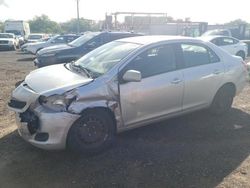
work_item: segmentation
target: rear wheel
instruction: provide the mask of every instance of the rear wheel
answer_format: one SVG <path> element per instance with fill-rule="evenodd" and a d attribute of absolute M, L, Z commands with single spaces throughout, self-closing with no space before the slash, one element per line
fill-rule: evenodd
<path fill-rule="evenodd" d="M 229 85 L 224 85 L 226 86 L 221 87 L 216 94 L 212 103 L 210 107 L 210 111 L 212 114 L 219 115 L 223 114 L 229 111 L 231 108 L 233 101 L 233 99 L 235 95 L 235 90 L 233 86 Z"/>
<path fill-rule="evenodd" d="M 113 121 L 109 114 L 104 110 L 97 110 L 89 112 L 83 114 L 83 116 L 78 119 L 73 125 L 70 130 L 68 134 L 67 143 L 68 148 L 76 152 L 87 154 L 94 154 L 99 152 L 107 148 L 114 142 L 116 129 Z"/>
<path fill-rule="evenodd" d="M 244 52 L 242 51 L 238 51 L 240 52 L 237 52 L 236 56 L 242 57 L 243 60 L 245 60 L 246 56 Z"/>

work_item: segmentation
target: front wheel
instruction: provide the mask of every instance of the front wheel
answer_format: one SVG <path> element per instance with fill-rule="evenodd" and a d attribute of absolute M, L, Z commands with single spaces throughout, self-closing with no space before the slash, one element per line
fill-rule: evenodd
<path fill-rule="evenodd" d="M 114 142 L 116 129 L 113 121 L 109 114 L 104 110 L 96 110 L 89 112 L 85 113 L 74 123 L 69 131 L 67 141 L 67 147 L 72 150 L 79 153 L 90 154 L 94 154 L 99 152 L 107 148 Z"/>
<path fill-rule="evenodd" d="M 230 86 L 222 86 L 224 87 L 220 88 L 216 94 L 210 107 L 210 111 L 212 114 L 219 115 L 223 114 L 229 111 L 231 108 L 235 94 L 234 88 Z"/>

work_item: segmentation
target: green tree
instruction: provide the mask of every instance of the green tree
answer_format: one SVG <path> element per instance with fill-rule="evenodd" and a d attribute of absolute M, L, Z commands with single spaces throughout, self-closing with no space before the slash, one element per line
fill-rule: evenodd
<path fill-rule="evenodd" d="M 237 26 L 243 24 L 249 24 L 247 22 L 241 19 L 237 19 L 232 21 L 231 21 L 227 23 L 225 23 L 225 25 L 232 26 Z"/>
<path fill-rule="evenodd" d="M 62 31 L 61 27 L 60 26 L 57 22 L 50 20 L 48 16 L 46 15 L 40 15 L 42 16 L 37 16 L 33 19 L 29 21 L 30 27 L 32 33 L 61 33 Z"/>
<path fill-rule="evenodd" d="M 85 19 L 84 18 L 80 18 L 80 32 L 91 31 L 96 31 L 98 30 L 98 26 L 94 21 Z M 61 27 L 63 31 L 63 32 L 70 33 L 76 33 L 77 31 L 77 26 L 78 22 L 77 19 L 72 19 L 66 22 L 62 23 L 61 22 Z"/>

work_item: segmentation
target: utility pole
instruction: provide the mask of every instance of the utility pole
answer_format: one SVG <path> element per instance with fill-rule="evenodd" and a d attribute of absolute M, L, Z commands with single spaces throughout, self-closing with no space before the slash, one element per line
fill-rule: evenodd
<path fill-rule="evenodd" d="M 75 0 L 77 1 L 77 32 L 79 35 L 80 31 L 80 24 L 79 11 L 79 0 Z"/>

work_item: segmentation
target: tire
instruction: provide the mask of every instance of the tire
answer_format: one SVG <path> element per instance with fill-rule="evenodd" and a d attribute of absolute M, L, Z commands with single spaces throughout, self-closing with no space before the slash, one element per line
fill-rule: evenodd
<path fill-rule="evenodd" d="M 233 86 L 229 85 L 225 85 L 219 89 L 216 94 L 210 107 L 210 112 L 215 115 L 220 115 L 224 114 L 230 110 L 232 106 L 233 101 L 235 94 L 235 90 Z"/>
<path fill-rule="evenodd" d="M 238 51 L 240 52 L 237 52 L 236 56 L 242 57 L 243 60 L 245 60 L 246 56 L 244 52 L 242 51 Z"/>
<path fill-rule="evenodd" d="M 75 152 L 83 154 L 96 154 L 111 146 L 115 139 L 116 128 L 113 120 L 107 111 L 103 110 L 95 110 L 84 113 L 74 124 L 73 124 L 69 131 L 67 139 L 67 148 Z"/>

